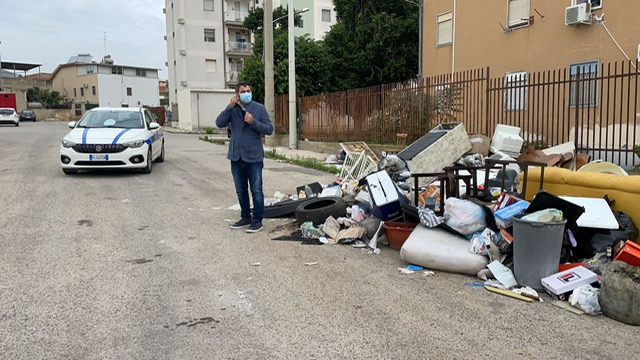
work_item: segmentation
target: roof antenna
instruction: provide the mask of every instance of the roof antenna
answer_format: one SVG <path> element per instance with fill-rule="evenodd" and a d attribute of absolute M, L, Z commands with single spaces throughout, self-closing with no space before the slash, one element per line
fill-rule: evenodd
<path fill-rule="evenodd" d="M 107 54 L 106 49 L 106 40 L 107 42 L 106 30 L 104 33 L 104 56 L 108 55 Z"/>

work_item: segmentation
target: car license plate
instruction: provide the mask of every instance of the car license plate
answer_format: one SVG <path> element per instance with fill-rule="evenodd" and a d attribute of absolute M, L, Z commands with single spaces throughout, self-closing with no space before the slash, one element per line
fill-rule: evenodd
<path fill-rule="evenodd" d="M 89 158 L 89 160 L 92 161 L 109 161 L 108 154 L 101 154 L 91 155 L 90 153 Z"/>

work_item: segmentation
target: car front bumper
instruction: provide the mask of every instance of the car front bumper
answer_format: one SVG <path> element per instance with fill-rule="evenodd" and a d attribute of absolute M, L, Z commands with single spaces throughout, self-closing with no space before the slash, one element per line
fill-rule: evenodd
<path fill-rule="evenodd" d="M 66 148 L 60 145 L 60 164 L 63 169 L 75 170 L 104 169 L 140 169 L 146 166 L 149 145 L 145 143 L 141 148 L 127 148 L 121 152 L 115 153 L 80 153 L 71 148 Z M 105 160 L 98 156 L 106 156 Z"/>

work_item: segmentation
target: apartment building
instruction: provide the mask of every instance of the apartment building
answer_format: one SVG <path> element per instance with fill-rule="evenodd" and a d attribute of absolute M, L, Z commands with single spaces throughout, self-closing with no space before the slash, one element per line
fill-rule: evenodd
<path fill-rule="evenodd" d="M 422 65 L 425 76 L 451 73 L 490 66 L 491 76 L 506 76 L 547 70 L 566 69 L 572 72 L 599 71 L 600 64 L 629 59 L 635 62 L 640 55 L 640 24 L 636 19 L 640 9 L 640 2 L 632 0 L 520 0 L 470 1 L 439 0 L 424 0 L 423 55 Z"/>
<path fill-rule="evenodd" d="M 252 56 L 252 47 L 255 40 L 254 36 L 242 23 L 248 15 L 251 8 L 263 6 L 264 0 L 165 0 L 167 55 L 167 62 L 169 78 L 169 103 L 179 127 L 185 129 L 215 127 L 215 118 L 228 102 L 233 93 L 243 66 L 244 60 Z M 331 0 L 295 0 L 296 9 L 310 8 L 307 12 L 301 13 L 303 26 L 296 30 L 296 36 L 308 35 L 313 38 L 322 38 L 336 20 L 335 13 Z M 287 6 L 287 1 L 274 0 L 273 6 Z"/>
<path fill-rule="evenodd" d="M 82 54 L 71 57 L 67 63 L 58 65 L 51 76 L 52 89 L 59 92 L 64 97 L 73 100 L 77 115 L 81 115 L 85 110 L 98 106 L 122 107 L 159 106 L 159 92 L 158 69 L 117 64 L 108 55 L 99 63 L 94 61 L 92 56 L 88 54 Z"/>

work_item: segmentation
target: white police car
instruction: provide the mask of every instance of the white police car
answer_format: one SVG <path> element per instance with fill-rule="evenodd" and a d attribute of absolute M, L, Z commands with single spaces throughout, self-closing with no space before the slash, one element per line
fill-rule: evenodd
<path fill-rule="evenodd" d="M 80 170 L 111 169 L 141 169 L 143 173 L 151 173 L 153 162 L 163 162 L 165 157 L 164 138 L 162 130 L 149 110 L 144 108 L 115 108 L 97 107 L 86 112 L 79 122 L 71 122 L 67 125 L 72 129 L 62 140 L 60 150 L 60 163 L 64 174 L 75 174 Z"/>

